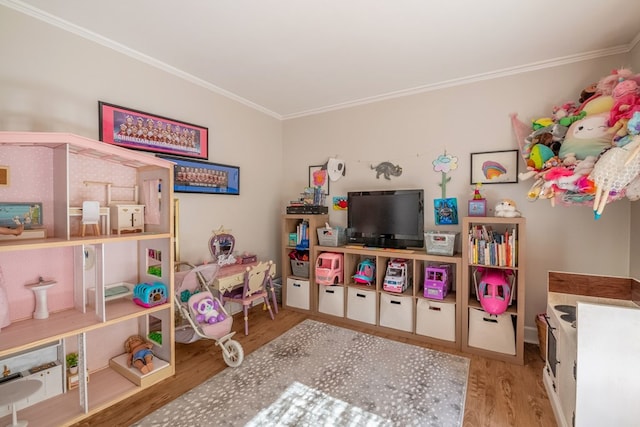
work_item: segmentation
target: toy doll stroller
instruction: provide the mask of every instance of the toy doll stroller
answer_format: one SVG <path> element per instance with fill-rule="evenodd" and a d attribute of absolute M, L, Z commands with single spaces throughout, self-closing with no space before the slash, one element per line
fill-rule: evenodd
<path fill-rule="evenodd" d="M 232 339 L 236 332 L 230 332 L 233 322 L 233 317 L 227 313 L 218 297 L 218 292 L 210 288 L 217 274 L 219 268 L 218 264 L 205 264 L 197 267 L 187 263 L 180 263 L 180 266 L 188 266 L 188 270 L 176 272 L 174 277 L 176 286 L 176 304 L 182 319 L 181 323 L 175 326 L 175 341 L 186 344 L 194 342 L 201 338 L 214 340 L 221 349 L 225 363 L 231 367 L 237 367 L 242 364 L 244 357 L 244 352 L 240 343 Z"/>

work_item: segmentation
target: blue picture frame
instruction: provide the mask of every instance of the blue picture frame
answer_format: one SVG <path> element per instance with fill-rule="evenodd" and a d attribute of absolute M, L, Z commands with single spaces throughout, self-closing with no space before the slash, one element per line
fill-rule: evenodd
<path fill-rule="evenodd" d="M 240 167 L 189 159 L 168 156 L 158 155 L 158 157 L 174 162 L 174 192 L 179 193 L 225 194 L 230 195 L 240 195 Z"/>
<path fill-rule="evenodd" d="M 434 211 L 435 221 L 436 225 L 454 225 L 458 224 L 458 215 L 457 198 L 443 198 L 441 199 L 434 199 Z"/>
<path fill-rule="evenodd" d="M 0 205 L 0 227 L 16 228 L 18 222 L 23 225 L 25 229 L 37 228 L 41 228 L 43 224 L 43 212 L 42 203 L 38 202 L 2 202 Z"/>

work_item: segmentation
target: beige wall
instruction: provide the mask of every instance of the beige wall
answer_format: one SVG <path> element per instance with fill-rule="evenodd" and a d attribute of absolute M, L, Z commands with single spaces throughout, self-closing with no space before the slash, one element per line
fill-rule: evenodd
<path fill-rule="evenodd" d="M 440 174 L 433 171 L 432 161 L 443 152 L 459 157 L 458 169 L 451 173 L 446 196 L 457 197 L 461 217 L 467 214 L 467 200 L 472 196 L 473 188 L 470 184 L 470 152 L 517 149 L 508 114 L 516 111 L 522 120 L 548 116 L 553 106 L 577 99 L 581 89 L 628 61 L 623 55 L 605 58 L 460 86 L 292 120 L 284 121 L 284 162 L 291 174 L 285 181 L 283 201 L 295 197 L 301 188 L 307 184 L 307 166 L 321 164 L 334 155 L 346 160 L 346 177 L 330 184 L 331 196 L 346 195 L 348 190 L 391 188 L 425 188 L 427 207 L 433 207 L 433 198 L 441 198 Z M 602 217 L 595 222 L 591 209 L 584 207 L 552 207 L 548 201 L 527 202 L 525 195 L 533 182 L 527 181 L 514 184 L 483 185 L 482 191 L 491 206 L 504 197 L 513 198 L 527 220 L 528 243 L 526 249 L 526 322 L 533 333 L 535 314 L 546 310 L 546 275 L 548 270 L 627 276 L 629 271 L 629 233 L 630 203 L 625 200 L 608 205 Z M 376 178 L 370 167 L 382 161 L 390 161 L 403 167 L 403 176 L 387 181 Z M 346 225 L 345 212 L 331 212 L 331 221 L 336 225 Z M 425 229 L 447 229 L 434 226 L 434 214 L 428 210 L 425 220 Z"/>
<path fill-rule="evenodd" d="M 631 241 L 630 246 L 630 276 L 640 281 L 640 203 L 631 203 L 631 222 L 630 237 Z M 631 59 L 630 63 L 632 68 L 635 72 L 640 72 L 640 43 L 638 43 L 632 51 L 630 55 Z"/>
<path fill-rule="evenodd" d="M 262 257 L 277 259 L 280 244 L 279 217 L 283 210 L 280 200 L 280 189 L 282 178 L 282 126 L 280 121 L 119 53 L 4 7 L 0 7 L 0 91 L 0 130 L 49 131 L 69 132 L 98 139 L 98 100 L 116 104 L 208 127 L 209 131 L 209 161 L 240 166 L 241 196 L 176 194 L 181 206 L 180 236 L 181 259 L 200 263 L 208 254 L 207 244 L 211 231 L 223 225 L 232 229 L 237 239 L 237 249 L 255 252 Z"/>
<path fill-rule="evenodd" d="M 629 61 L 629 57 L 620 55 L 400 98 L 282 122 L 116 52 L 6 8 L 0 6 L 0 58 L 0 130 L 63 131 L 98 138 L 97 100 L 101 100 L 205 126 L 210 130 L 210 161 L 241 166 L 241 196 L 178 194 L 181 207 L 181 259 L 200 263 L 208 254 L 207 241 L 211 231 L 222 225 L 233 229 L 240 250 L 256 251 L 260 256 L 278 259 L 280 216 L 287 201 L 294 198 L 307 184 L 309 165 L 323 164 L 332 155 L 347 160 L 347 176 L 331 185 L 331 196 L 345 195 L 348 190 L 384 188 L 425 188 L 428 206 L 441 195 L 439 174 L 433 171 L 431 163 L 443 151 L 458 157 L 459 168 L 448 175 L 447 197 L 457 197 L 461 215 L 466 214 L 466 202 L 474 190 L 469 183 L 469 153 L 517 148 L 508 115 L 516 111 L 524 121 L 549 114 L 553 106 L 576 98 L 583 87 Z M 630 268 L 629 247 L 631 204 L 624 200 L 608 206 L 601 220 L 595 221 L 589 208 L 551 206 L 547 201 L 527 202 L 525 196 L 531 181 L 516 184 L 486 185 L 482 190 L 492 206 L 503 196 L 514 199 L 528 221 L 527 270 L 527 324 L 533 328 L 535 314 L 544 310 L 546 299 L 546 271 L 555 270 L 626 276 L 630 271 L 639 278 L 638 268 Z M 388 160 L 403 166 L 404 175 L 389 182 L 376 178 L 369 165 Z M 347 221 L 343 212 L 331 212 L 332 223 L 343 224 Z M 435 229 L 432 211 L 428 212 L 425 224 L 427 229 Z M 638 47 L 632 56 L 636 72 L 640 68 Z M 636 248 L 640 248 L 640 232 L 634 228 Z"/>

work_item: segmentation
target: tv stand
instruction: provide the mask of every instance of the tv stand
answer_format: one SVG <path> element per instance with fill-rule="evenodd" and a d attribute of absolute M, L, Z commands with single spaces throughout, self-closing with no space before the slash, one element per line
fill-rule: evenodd
<path fill-rule="evenodd" d="M 459 281 L 462 276 L 462 262 L 461 255 L 449 256 L 429 255 L 422 249 L 368 247 L 358 244 L 349 244 L 338 247 L 313 245 L 311 261 L 312 270 L 319 255 L 326 252 L 343 254 L 344 276 L 343 283 L 331 286 L 320 285 L 313 281 L 310 285 L 311 313 L 322 317 L 339 318 L 345 322 L 360 327 L 365 327 L 402 337 L 412 338 L 461 350 L 462 325 L 461 320 L 462 293 L 456 292 L 460 287 Z M 451 292 L 442 300 L 424 298 L 424 287 L 425 269 L 428 265 L 449 265 L 452 272 Z M 413 280 L 402 294 L 383 290 L 384 279 L 388 262 L 396 258 L 408 259 L 410 274 Z M 375 282 L 372 287 L 355 283 L 352 277 L 356 272 L 359 262 L 367 258 L 372 259 L 376 266 Z"/>

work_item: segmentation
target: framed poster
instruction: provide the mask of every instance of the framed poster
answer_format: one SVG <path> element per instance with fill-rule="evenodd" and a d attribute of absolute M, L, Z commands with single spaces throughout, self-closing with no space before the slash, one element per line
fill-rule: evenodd
<path fill-rule="evenodd" d="M 486 199 L 474 199 L 468 201 L 468 216 L 473 217 L 482 217 L 486 216 Z"/>
<path fill-rule="evenodd" d="M 458 215 L 457 198 L 442 198 L 440 199 L 434 199 L 434 213 L 435 221 L 436 225 L 453 225 L 458 224 Z"/>
<path fill-rule="evenodd" d="M 476 153 L 471 153 L 471 185 L 477 184 L 518 183 L 518 168 L 519 150 L 507 150 L 505 151 L 499 151 Z"/>
<path fill-rule="evenodd" d="M 315 166 L 309 166 L 309 187 L 319 187 L 322 189 L 322 193 L 329 196 L 329 183 L 328 172 L 325 166 L 321 165 L 317 165 Z"/>
<path fill-rule="evenodd" d="M 176 120 L 106 103 L 99 101 L 99 139 L 104 142 L 127 148 L 174 155 L 204 159 L 208 159 L 208 132 L 207 128 Z"/>
<path fill-rule="evenodd" d="M 235 166 L 226 165 L 196 160 L 179 158 L 159 155 L 158 157 L 174 162 L 174 192 L 191 193 L 219 194 L 240 195 L 240 168 Z"/>

